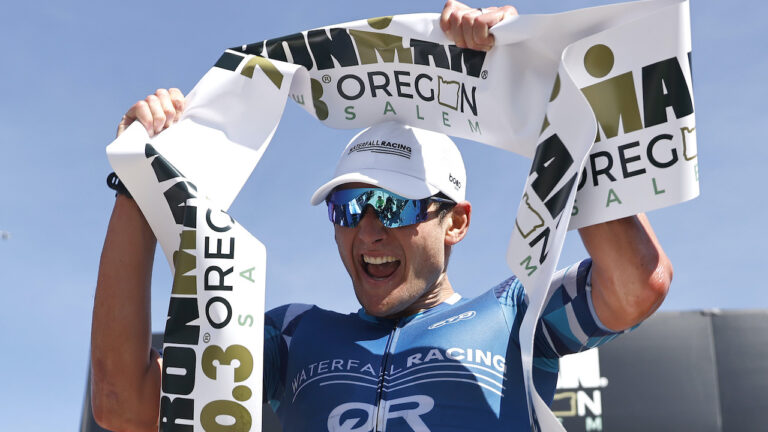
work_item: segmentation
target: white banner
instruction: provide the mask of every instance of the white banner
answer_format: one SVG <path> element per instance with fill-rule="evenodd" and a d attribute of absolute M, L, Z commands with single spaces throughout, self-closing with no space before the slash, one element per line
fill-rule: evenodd
<path fill-rule="evenodd" d="M 455 47 L 441 32 L 436 13 L 376 18 L 325 27 L 227 50 L 188 96 L 187 108 L 180 122 L 151 140 L 139 124 L 130 127 L 106 149 L 112 166 L 132 193 L 154 231 L 172 268 L 180 237 L 184 253 L 185 214 L 191 197 L 205 197 L 195 205 L 218 213 L 230 205 L 267 147 L 289 96 L 326 125 L 338 128 L 360 128 L 389 119 L 473 140 L 533 158 L 508 251 L 508 262 L 525 286 L 530 306 L 520 331 L 521 349 L 532 417 L 542 430 L 563 430 L 530 383 L 533 334 L 567 230 L 614 219 L 688 200 L 698 195 L 698 172 L 690 62 L 690 30 L 687 0 L 656 0 L 599 7 L 552 15 L 521 16 L 503 21 L 492 29 L 497 44 L 488 54 Z M 235 419 L 234 405 L 245 407 L 257 430 L 261 394 L 246 399 L 228 383 L 219 391 L 201 363 L 212 342 L 202 336 L 217 333 L 217 347 L 244 346 L 260 365 L 261 339 L 234 331 L 242 325 L 220 332 L 205 319 L 203 303 L 213 297 L 205 274 L 196 291 L 198 320 L 186 321 L 187 326 L 200 325 L 199 339 L 187 346 L 196 352 L 196 384 L 190 394 L 163 393 L 169 402 L 161 408 L 161 420 L 195 425 L 195 430 L 218 430 L 204 421 L 211 403 Z M 252 256 L 215 280 L 232 285 L 251 265 L 261 311 L 249 306 L 247 313 L 256 317 L 263 313 L 264 249 L 259 245 Z M 225 297 L 232 307 L 252 301 L 237 284 Z M 206 258 L 198 240 L 195 269 L 208 268 L 222 258 Z M 204 223 L 197 208 L 197 236 L 219 235 L 217 231 Z M 179 398 L 193 400 L 190 411 L 168 408 Z M 259 244 L 238 226 L 244 244 Z M 250 333 L 262 332 L 263 321 L 256 318 Z"/>
<path fill-rule="evenodd" d="M 212 206 L 206 200 L 192 198 L 186 201 L 178 249 L 174 254 L 175 274 L 164 337 L 160 431 L 178 430 L 181 424 L 192 424 L 192 417 L 206 431 L 219 430 L 217 417 L 223 415 L 233 418 L 232 430 L 250 430 L 261 426 L 261 411 L 253 408 L 254 403 L 260 405 L 262 394 L 263 325 L 266 252 L 264 246 L 224 212 Z"/>

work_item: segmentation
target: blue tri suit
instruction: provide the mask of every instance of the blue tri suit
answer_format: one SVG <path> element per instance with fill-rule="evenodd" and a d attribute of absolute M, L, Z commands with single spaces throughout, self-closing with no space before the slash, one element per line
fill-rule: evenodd
<path fill-rule="evenodd" d="M 304 431 L 358 432 L 377 431 L 517 431 L 530 430 L 517 334 L 528 304 L 521 283 L 514 276 L 471 301 L 456 295 L 434 308 L 397 320 L 376 318 L 361 310 L 356 313 L 342 314 L 303 304 L 291 304 L 268 311 L 265 324 L 264 383 L 265 398 L 276 411 L 285 432 Z M 590 278 L 591 261 L 587 259 L 555 274 L 552 281 L 553 289 L 538 326 L 534 346 L 534 384 L 545 402 L 551 403 L 556 386 L 559 357 L 599 345 L 617 336 L 599 322 L 592 305 Z"/>

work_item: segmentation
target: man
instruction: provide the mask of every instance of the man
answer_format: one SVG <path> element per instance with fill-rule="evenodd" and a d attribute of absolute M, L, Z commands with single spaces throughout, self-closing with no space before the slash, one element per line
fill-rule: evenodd
<path fill-rule="evenodd" d="M 332 179 L 314 192 L 312 204 L 326 202 L 339 252 L 362 308 L 358 313 L 341 314 L 305 305 L 289 305 L 267 312 L 265 330 L 265 396 L 279 415 L 286 431 L 305 430 L 358 431 L 381 430 L 529 430 L 517 333 L 526 309 L 524 291 L 514 276 L 473 300 L 466 300 L 454 291 L 446 272 L 452 248 L 465 237 L 470 224 L 472 206 L 465 199 L 465 173 L 460 154 L 447 136 L 393 123 L 386 123 L 367 129 L 353 139 L 343 153 Z M 552 282 L 556 291 L 546 306 L 535 342 L 534 381 L 543 399 L 551 401 L 557 377 L 557 357 L 596 345 L 641 322 L 661 304 L 671 281 L 672 268 L 643 214 L 580 229 L 580 233 L 591 258 L 557 273 Z M 94 308 L 92 344 L 92 401 L 97 422 L 113 430 L 157 430 L 161 359 L 150 347 L 149 290 L 155 239 L 134 201 L 121 194 L 116 201 L 103 250 Z M 494 43 L 487 29 L 515 10 L 510 7 L 479 10 L 449 0 L 441 17 L 441 26 L 458 46 L 488 50 Z M 173 123 L 183 109 L 183 95 L 176 89 L 160 90 L 132 107 L 121 122 L 118 133 L 137 118 L 153 135 Z M 383 141 L 391 151 L 381 152 Z"/>

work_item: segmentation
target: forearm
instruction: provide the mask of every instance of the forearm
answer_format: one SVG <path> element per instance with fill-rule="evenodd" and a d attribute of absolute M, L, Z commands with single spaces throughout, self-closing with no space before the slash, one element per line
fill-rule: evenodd
<path fill-rule="evenodd" d="M 94 414 L 99 422 L 115 429 L 121 429 L 130 424 L 131 429 L 156 429 L 160 379 L 159 357 L 151 349 L 150 285 L 156 240 L 144 217 L 133 200 L 119 194 L 111 217 L 101 258 L 94 304 L 91 343 L 92 382 L 92 397 Z"/>
<path fill-rule="evenodd" d="M 624 330 L 637 324 L 652 314 L 660 305 L 667 293 L 672 277 L 672 265 L 660 245 L 645 214 L 628 217 L 579 229 L 583 242 L 593 261 L 592 274 L 592 298 L 596 313 L 605 326 L 613 330 Z"/>

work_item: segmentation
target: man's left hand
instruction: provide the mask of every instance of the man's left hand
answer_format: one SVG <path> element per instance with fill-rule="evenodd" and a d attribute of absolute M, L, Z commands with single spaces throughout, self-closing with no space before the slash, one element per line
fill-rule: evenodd
<path fill-rule="evenodd" d="M 494 46 L 494 37 L 490 32 L 490 28 L 505 18 L 517 15 L 516 9 L 512 6 L 480 8 L 473 8 L 454 0 L 448 0 L 441 14 L 440 23 L 441 28 L 446 34 L 458 47 L 484 51 L 488 51 Z"/>

